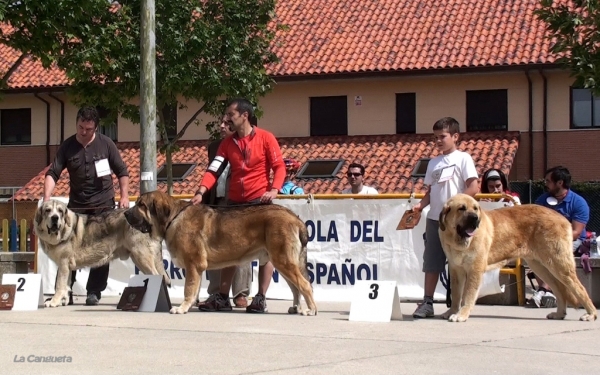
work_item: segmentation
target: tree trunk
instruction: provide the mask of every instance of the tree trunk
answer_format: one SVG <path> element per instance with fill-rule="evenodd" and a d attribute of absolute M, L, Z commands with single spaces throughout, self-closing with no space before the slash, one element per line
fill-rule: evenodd
<path fill-rule="evenodd" d="M 166 158 L 166 163 L 165 168 L 167 168 L 167 184 L 168 194 L 172 196 L 173 194 L 173 183 L 172 162 L 172 149 L 173 145 L 170 141 L 166 146 L 165 154 Z"/>

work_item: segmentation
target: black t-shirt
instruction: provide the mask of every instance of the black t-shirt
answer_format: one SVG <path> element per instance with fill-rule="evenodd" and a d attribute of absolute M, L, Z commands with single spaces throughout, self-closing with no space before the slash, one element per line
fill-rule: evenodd
<path fill-rule="evenodd" d="M 100 204 L 114 198 L 114 188 L 111 172 L 98 178 L 96 167 L 98 161 L 101 165 L 107 163 L 101 160 L 106 159 L 111 170 L 118 178 L 128 175 L 128 170 L 116 146 L 112 140 L 104 135 L 96 133 L 95 138 L 85 149 L 82 144 L 78 142 L 75 135 L 68 138 L 60 145 L 54 160 L 46 174 L 52 177 L 56 182 L 66 167 L 69 174 L 70 184 L 69 200 L 71 204 L 89 206 Z"/>

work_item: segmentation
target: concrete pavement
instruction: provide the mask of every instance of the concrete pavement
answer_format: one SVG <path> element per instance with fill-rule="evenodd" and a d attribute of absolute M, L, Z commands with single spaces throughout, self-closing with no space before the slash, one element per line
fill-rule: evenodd
<path fill-rule="evenodd" d="M 394 374 L 587 374 L 600 372 L 600 320 L 592 323 L 577 320 L 584 310 L 569 309 L 565 321 L 549 321 L 544 318 L 551 309 L 531 309 L 513 306 L 476 306 L 470 319 L 465 323 L 450 323 L 437 317 L 424 320 L 413 320 L 411 314 L 416 307 L 415 303 L 402 302 L 404 320 L 387 323 L 348 322 L 350 303 L 319 303 L 319 314 L 315 317 L 290 316 L 286 313 L 291 301 L 268 301 L 269 313 L 262 315 L 249 314 L 237 309 L 230 313 L 201 313 L 195 308 L 189 314 L 179 316 L 162 313 L 124 312 L 116 309 L 117 297 L 102 298 L 100 306 L 83 306 L 85 298 L 79 296 L 73 306 L 27 312 L 0 311 L 0 374 L 188 374 Z M 61 363 L 29 362 L 37 357 L 70 357 L 71 362 Z M 438 315 L 446 310 L 445 304 L 435 304 L 435 310 Z M 175 305 L 181 300 L 173 299 Z"/>

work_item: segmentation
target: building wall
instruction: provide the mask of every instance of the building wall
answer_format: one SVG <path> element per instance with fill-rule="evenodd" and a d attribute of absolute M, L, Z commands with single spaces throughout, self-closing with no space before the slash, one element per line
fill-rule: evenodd
<path fill-rule="evenodd" d="M 416 92 L 417 133 L 430 133 L 432 125 L 439 119 L 446 116 L 455 117 L 465 130 L 466 112 L 466 90 L 508 89 L 508 102 L 509 130 L 527 131 L 529 126 L 528 85 L 525 72 L 508 73 L 422 76 L 290 82 L 278 83 L 270 93 L 260 100 L 259 104 L 264 111 L 263 117 L 259 119 L 259 126 L 271 131 L 278 137 L 310 136 L 310 97 L 321 96 L 337 96 L 346 95 L 348 102 L 348 135 L 385 134 L 394 134 L 396 127 L 395 93 Z M 208 135 L 205 129 L 205 124 L 213 119 L 207 116 L 199 116 L 200 126 L 191 125 L 182 139 L 207 139 Z M 139 126 L 124 121 L 119 123 L 119 141 L 139 141 Z M 534 116 L 536 129 L 541 129 L 542 90 L 539 76 L 533 72 L 532 76 L 539 115 Z M 181 129 L 195 111 L 201 106 L 197 103 L 187 103 L 188 109 L 178 111 L 178 128 Z M 556 121 L 555 126 L 567 129 L 569 125 Z M 361 96 L 361 106 L 355 105 L 355 96 Z M 564 106 L 568 115 L 568 83 L 567 86 L 567 101 Z M 565 85 L 565 80 L 561 78 L 559 88 Z"/>
<path fill-rule="evenodd" d="M 423 75 L 419 76 L 286 82 L 279 83 L 259 102 L 265 114 L 259 120 L 259 126 L 269 130 L 279 137 L 306 136 L 310 135 L 310 96 L 346 95 L 348 99 L 348 135 L 395 134 L 395 93 L 416 92 L 417 133 L 430 133 L 434 122 L 444 116 L 454 116 L 465 130 L 467 90 L 508 89 L 508 130 L 521 132 L 521 143 L 511 175 L 511 179 L 528 180 L 531 176 L 529 162 L 529 89 L 527 76 L 524 71 L 450 75 Z M 572 170 L 575 178 L 581 180 L 598 179 L 600 168 L 584 161 L 600 136 L 597 130 L 570 130 L 570 85 L 572 80 L 566 72 L 556 70 L 543 72 L 547 79 L 547 134 L 544 138 L 543 127 L 544 94 L 542 77 L 539 71 L 531 71 L 529 75 L 533 89 L 532 121 L 534 146 L 533 151 L 533 178 L 541 178 L 545 165 L 564 164 Z M 21 186 L 47 166 L 46 146 L 46 105 L 32 94 L 5 94 L 0 102 L 0 109 L 32 107 L 32 146 L 0 146 L 0 186 Z M 60 103 L 41 92 L 40 96 L 50 103 L 50 142 L 52 159 L 60 140 Z M 140 126 L 119 117 L 118 136 L 119 142 L 139 142 Z M 75 133 L 75 119 L 77 108 L 62 94 L 54 94 L 66 102 L 64 123 L 65 138 Z M 204 124 L 214 119 L 202 114 L 196 123 L 190 126 L 183 138 L 188 140 L 209 138 Z M 178 110 L 178 130 L 183 127 L 201 104 L 185 102 L 186 108 Z M 548 141 L 548 155 L 544 157 L 544 139 Z M 361 96 L 361 106 L 355 105 L 354 96 Z"/>
<path fill-rule="evenodd" d="M 46 146 L 5 146 L 0 148 L 0 187 L 23 187 L 28 181 L 39 173 L 50 164 L 47 161 L 47 153 Z M 58 146 L 54 145 L 49 147 L 50 151 L 50 162 L 54 157 Z"/>
<path fill-rule="evenodd" d="M 24 219 L 28 221 L 28 224 L 32 222 L 35 216 L 35 212 L 37 208 L 37 202 L 15 202 L 14 207 L 12 202 L 0 202 L 0 222 L 4 219 L 12 220 L 13 218 L 17 220 L 18 225 L 20 225 L 20 221 Z"/>

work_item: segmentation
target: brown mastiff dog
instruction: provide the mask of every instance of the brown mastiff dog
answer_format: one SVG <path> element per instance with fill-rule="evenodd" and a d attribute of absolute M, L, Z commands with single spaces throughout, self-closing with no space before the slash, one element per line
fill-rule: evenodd
<path fill-rule="evenodd" d="M 208 269 L 220 269 L 228 266 L 246 263 L 258 258 L 261 265 L 270 260 L 292 289 L 294 301 L 289 313 L 300 313 L 304 315 L 317 315 L 317 309 L 313 296 L 306 266 L 308 234 L 305 224 L 297 215 L 287 208 L 274 204 L 213 208 L 204 205 L 194 206 L 187 202 L 175 199 L 159 190 L 140 195 L 134 207 L 127 210 L 125 216 L 130 224 L 144 233 L 150 233 L 152 237 L 164 239 L 174 264 L 186 270 L 183 303 L 178 307 L 171 308 L 171 313 L 186 313 L 194 303 L 199 292 L 202 272 Z M 308 310 L 302 310 L 300 300 L 301 293 L 308 306 Z"/>
<path fill-rule="evenodd" d="M 440 240 L 449 263 L 451 282 L 452 307 L 441 317 L 453 322 L 463 322 L 467 320 L 476 300 L 484 272 L 489 269 L 500 267 L 508 261 L 520 257 L 526 260 L 530 268 L 550 285 L 557 299 L 557 311 L 547 315 L 547 319 L 565 319 L 567 303 L 578 309 L 582 305 L 587 312 L 579 318 L 584 321 L 592 321 L 597 319 L 597 311 L 583 286 L 578 279 L 572 249 L 572 227 L 568 220 L 554 210 L 538 205 L 530 204 L 484 211 L 475 199 L 465 194 L 458 194 L 447 201 L 440 215 L 439 222 Z"/>

